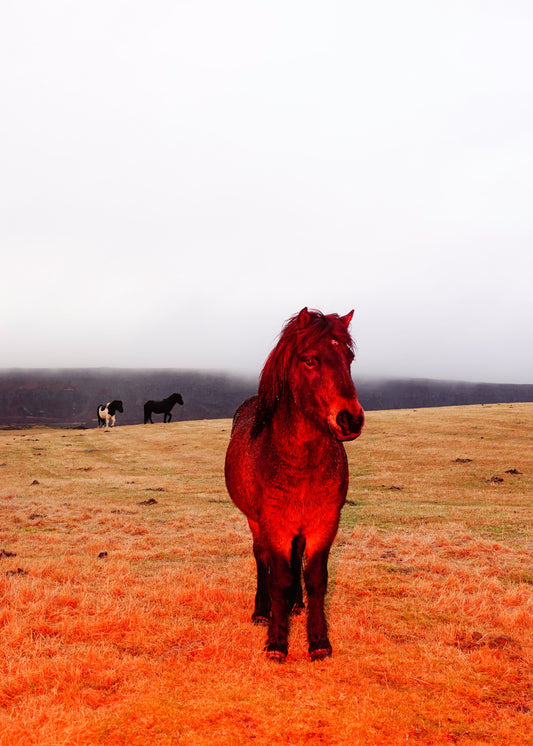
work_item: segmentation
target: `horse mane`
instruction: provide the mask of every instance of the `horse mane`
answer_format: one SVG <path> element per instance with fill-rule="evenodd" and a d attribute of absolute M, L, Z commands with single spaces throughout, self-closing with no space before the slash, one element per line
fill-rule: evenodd
<path fill-rule="evenodd" d="M 292 360 L 317 344 L 321 338 L 328 335 L 353 351 L 353 341 L 348 330 L 351 315 L 342 318 L 337 314 L 326 315 L 319 311 L 305 308 L 286 322 L 279 336 L 278 342 L 268 357 L 261 374 L 258 388 L 256 412 L 251 434 L 253 438 L 257 437 L 272 420 L 280 400 L 290 394 L 289 375 Z"/>
<path fill-rule="evenodd" d="M 117 410 L 120 411 L 122 410 L 123 406 L 122 400 L 113 400 L 106 405 L 106 407 L 108 411 L 111 416 L 114 416 Z"/>

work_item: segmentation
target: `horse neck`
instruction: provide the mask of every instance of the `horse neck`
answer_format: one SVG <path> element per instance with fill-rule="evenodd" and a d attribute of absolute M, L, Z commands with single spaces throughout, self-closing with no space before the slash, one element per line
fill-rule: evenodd
<path fill-rule="evenodd" d="M 277 451 L 287 453 L 292 460 L 299 454 L 307 460 L 311 457 L 315 460 L 319 460 L 334 447 L 338 445 L 327 427 L 321 428 L 297 407 L 292 397 L 283 397 L 280 401 L 272 419 L 270 426 L 271 439 Z"/>

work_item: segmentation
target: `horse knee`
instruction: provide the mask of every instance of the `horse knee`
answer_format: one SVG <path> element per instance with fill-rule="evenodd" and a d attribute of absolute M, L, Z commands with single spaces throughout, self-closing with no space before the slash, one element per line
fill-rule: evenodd
<path fill-rule="evenodd" d="M 290 597 L 293 586 L 293 572 L 291 566 L 290 561 L 283 556 L 277 556 L 270 559 L 270 580 L 271 596 L 275 595 L 289 602 Z"/>
<path fill-rule="evenodd" d="M 253 540 L 253 552 L 256 562 L 263 564 L 266 566 L 269 564 L 268 559 L 268 553 L 265 548 L 263 544 L 257 540 Z"/>
<path fill-rule="evenodd" d="M 329 550 L 318 552 L 308 558 L 304 572 L 304 580 L 307 593 L 309 597 L 316 596 L 325 595 L 327 589 L 328 577 L 328 572 L 327 565 Z"/>

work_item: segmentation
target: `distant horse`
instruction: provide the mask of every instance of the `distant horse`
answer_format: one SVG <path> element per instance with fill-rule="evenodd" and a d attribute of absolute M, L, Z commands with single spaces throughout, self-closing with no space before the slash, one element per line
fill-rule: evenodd
<path fill-rule="evenodd" d="M 98 428 L 103 427 L 109 428 L 109 426 L 113 427 L 115 424 L 115 416 L 116 412 L 123 413 L 123 404 L 121 400 L 114 400 L 104 405 L 99 405 L 97 409 Z"/>
<path fill-rule="evenodd" d="M 232 500 L 246 516 L 253 536 L 253 547 L 257 568 L 257 588 L 252 619 L 256 624 L 269 624 L 266 652 L 270 659 L 283 662 L 288 652 L 288 616 L 303 607 L 301 581 L 302 564 L 305 559 L 304 578 L 308 604 L 307 630 L 309 655 L 313 661 L 331 656 L 324 606 L 328 574 L 327 565 L 330 548 L 337 532 L 341 509 L 346 499 L 348 484 L 347 458 L 342 441 L 354 440 L 361 432 L 364 422 L 364 412 L 358 401 L 350 370 L 353 359 L 353 344 L 348 330 L 354 311 L 345 316 L 327 315 L 305 308 L 287 322 L 262 371 L 257 395 L 244 402 L 235 414 L 225 465 L 226 485 Z"/>
<path fill-rule="evenodd" d="M 156 413 L 159 414 L 164 413 L 163 423 L 170 422 L 172 418 L 171 411 L 176 403 L 183 405 L 183 401 L 182 396 L 178 393 L 173 393 L 172 395 L 161 401 L 148 400 L 144 405 L 144 424 L 153 423 L 152 417 L 152 413 Z"/>

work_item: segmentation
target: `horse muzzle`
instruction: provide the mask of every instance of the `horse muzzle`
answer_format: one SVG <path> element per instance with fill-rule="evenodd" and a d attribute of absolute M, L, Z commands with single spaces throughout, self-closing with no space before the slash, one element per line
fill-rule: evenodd
<path fill-rule="evenodd" d="M 332 417 L 329 423 L 330 429 L 335 437 L 340 441 L 348 441 L 356 439 L 361 433 L 365 419 L 363 410 L 360 406 L 358 410 L 355 414 L 347 409 L 343 409 L 339 411 L 335 419 Z"/>

